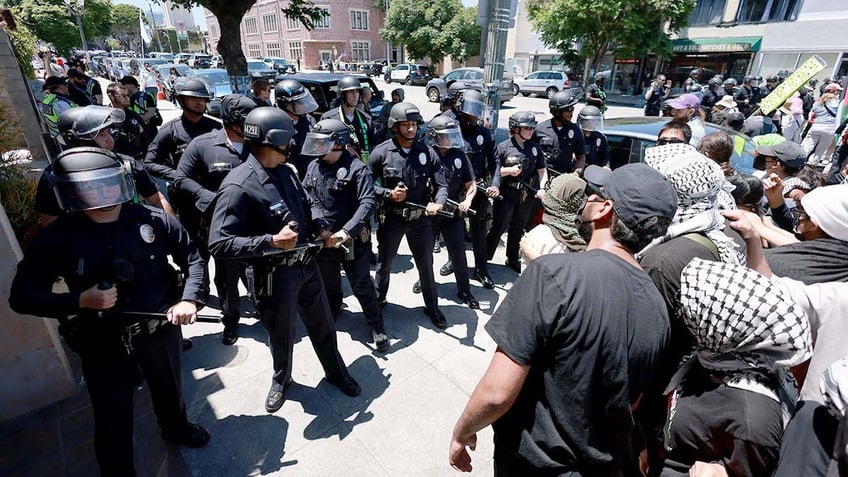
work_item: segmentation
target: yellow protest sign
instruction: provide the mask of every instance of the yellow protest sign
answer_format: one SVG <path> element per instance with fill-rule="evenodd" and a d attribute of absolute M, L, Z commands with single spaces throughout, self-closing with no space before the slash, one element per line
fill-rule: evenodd
<path fill-rule="evenodd" d="M 783 105 L 792 94 L 807 83 L 810 79 L 827 66 L 827 64 L 819 55 L 814 55 L 805 62 L 779 85 L 767 96 L 761 100 L 759 106 L 763 113 L 767 115 L 771 113 Z"/>

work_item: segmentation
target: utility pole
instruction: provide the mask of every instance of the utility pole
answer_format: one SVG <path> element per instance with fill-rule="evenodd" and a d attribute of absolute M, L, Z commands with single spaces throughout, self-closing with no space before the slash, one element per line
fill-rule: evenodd
<path fill-rule="evenodd" d="M 490 8 L 487 19 L 488 33 L 485 49 L 485 62 L 483 78 L 484 88 L 484 101 L 487 107 L 490 124 L 493 131 L 497 130 L 500 101 L 499 88 L 503 78 L 506 48 L 507 33 L 510 26 L 514 25 L 515 8 L 510 8 L 516 5 L 509 0 L 490 0 Z M 481 20 L 478 16 L 478 25 Z M 483 11 L 478 13 L 482 15 Z"/>
<path fill-rule="evenodd" d="M 149 2 L 148 4 L 151 16 L 151 20 L 153 27 L 153 28 L 159 49 L 160 53 L 164 51 L 162 47 L 161 41 L 160 37 L 158 33 L 158 28 L 156 24 L 155 17 L 153 13 L 152 6 Z"/>

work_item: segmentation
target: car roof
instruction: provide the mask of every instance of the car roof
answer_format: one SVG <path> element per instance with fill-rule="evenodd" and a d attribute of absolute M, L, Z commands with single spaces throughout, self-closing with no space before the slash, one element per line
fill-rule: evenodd
<path fill-rule="evenodd" d="M 316 83 L 336 83 L 341 78 L 348 75 L 342 75 L 326 72 L 318 72 L 314 73 L 300 73 L 284 75 L 282 78 L 287 79 L 293 79 L 301 82 L 306 81 Z M 364 75 L 349 75 L 361 79 L 368 79 L 368 77 Z"/>

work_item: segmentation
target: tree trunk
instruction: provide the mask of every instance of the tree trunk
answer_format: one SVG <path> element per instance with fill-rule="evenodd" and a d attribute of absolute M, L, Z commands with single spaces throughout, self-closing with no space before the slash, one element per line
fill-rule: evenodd
<path fill-rule="evenodd" d="M 222 56 L 228 75 L 233 76 L 248 76 L 246 60 L 241 46 L 240 27 L 243 16 L 257 0 L 238 0 L 233 2 L 216 2 L 222 8 L 210 9 L 218 20 L 221 36 L 217 46 L 218 53 Z"/>

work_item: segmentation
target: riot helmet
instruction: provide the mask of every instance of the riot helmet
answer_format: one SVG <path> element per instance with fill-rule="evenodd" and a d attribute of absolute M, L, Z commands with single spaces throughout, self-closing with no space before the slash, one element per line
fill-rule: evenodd
<path fill-rule="evenodd" d="M 703 92 L 703 86 L 697 83 L 693 83 L 688 89 L 688 92 L 694 94 Z"/>
<path fill-rule="evenodd" d="M 306 136 L 301 152 L 302 155 L 309 156 L 323 156 L 329 153 L 333 150 L 334 145 L 345 146 L 352 143 L 351 132 L 347 125 L 338 119 L 325 119 L 318 122 Z"/>
<path fill-rule="evenodd" d="M 467 89 L 467 85 L 463 82 L 459 81 L 455 81 L 448 87 L 447 92 L 448 97 L 455 102 L 462 96 L 464 91 Z"/>
<path fill-rule="evenodd" d="M 135 188 L 127 168 L 116 154 L 108 150 L 92 147 L 77 147 L 61 153 L 52 163 L 52 169 L 49 173 L 48 181 L 53 189 L 60 207 L 66 212 L 72 212 L 106 208 L 130 201 L 135 197 Z"/>
<path fill-rule="evenodd" d="M 434 118 L 430 121 L 427 131 L 427 136 L 428 142 L 431 146 L 445 149 L 454 148 L 464 148 L 464 141 L 461 132 L 459 123 L 455 119 L 441 115 Z"/>
<path fill-rule="evenodd" d="M 594 76 L 594 80 L 596 83 L 600 81 L 603 82 L 605 79 L 605 75 L 602 73 L 596 73 Z"/>
<path fill-rule="evenodd" d="M 408 102 L 401 102 L 392 106 L 387 123 L 387 127 L 391 129 L 397 122 L 412 121 L 416 121 L 419 125 L 423 123 L 423 118 L 417 106 Z"/>
<path fill-rule="evenodd" d="M 557 117 L 559 113 L 573 107 L 578 103 L 578 97 L 571 92 L 563 90 L 553 94 L 549 100 L 549 107 L 551 114 Z"/>
<path fill-rule="evenodd" d="M 510 116 L 508 124 L 510 130 L 517 127 L 525 127 L 536 128 L 537 124 L 536 118 L 534 113 L 527 111 L 518 111 Z"/>
<path fill-rule="evenodd" d="M 346 75 L 339 79 L 337 85 L 337 89 L 339 93 L 345 92 L 346 91 L 359 90 L 363 89 L 358 78 L 352 75 Z"/>
<path fill-rule="evenodd" d="M 748 83 L 754 80 L 755 79 L 754 76 L 750 75 L 745 75 L 743 78 L 743 83 Z"/>
<path fill-rule="evenodd" d="M 716 86 L 720 86 L 722 83 L 722 79 L 719 75 L 715 75 L 708 81 L 708 85 L 711 89 L 712 88 Z"/>
<path fill-rule="evenodd" d="M 237 126 L 242 127 L 247 116 L 257 105 L 252 99 L 242 94 L 231 94 L 222 98 L 220 108 L 220 116 L 222 121 L 225 126 Z"/>
<path fill-rule="evenodd" d="M 72 108 L 60 114 L 57 123 L 59 134 L 57 138 L 60 144 L 68 148 L 82 146 L 84 141 L 93 142 L 95 137 L 102 130 L 122 123 L 125 119 L 125 112 L 108 106 L 90 105 L 84 107 Z"/>
<path fill-rule="evenodd" d="M 276 108 L 270 107 L 258 107 L 249 113 L 245 119 L 243 127 L 243 133 L 245 140 L 248 144 L 257 145 L 268 146 L 276 149 L 280 152 L 279 148 L 290 145 L 294 132 L 294 127 L 292 121 L 286 113 Z"/>
<path fill-rule="evenodd" d="M 723 84 L 726 88 L 728 85 L 733 87 L 737 86 L 737 82 L 736 79 L 731 77 L 731 78 L 724 80 Z"/>
<path fill-rule="evenodd" d="M 591 105 L 587 105 L 581 109 L 580 113 L 578 114 L 577 123 L 580 128 L 587 131 L 596 131 L 601 127 L 602 121 L 602 114 L 599 108 Z"/>
<path fill-rule="evenodd" d="M 211 100 L 213 94 L 211 86 L 204 80 L 200 78 L 190 78 L 176 88 L 176 95 L 178 96 L 196 97 Z"/>
<path fill-rule="evenodd" d="M 318 109 L 318 105 L 311 93 L 297 80 L 289 79 L 285 79 L 277 84 L 274 90 L 277 107 L 292 114 L 300 116 L 310 113 Z"/>
<path fill-rule="evenodd" d="M 465 89 L 462 93 L 459 110 L 463 113 L 476 118 L 482 117 L 485 107 L 482 93 L 474 89 Z"/>

